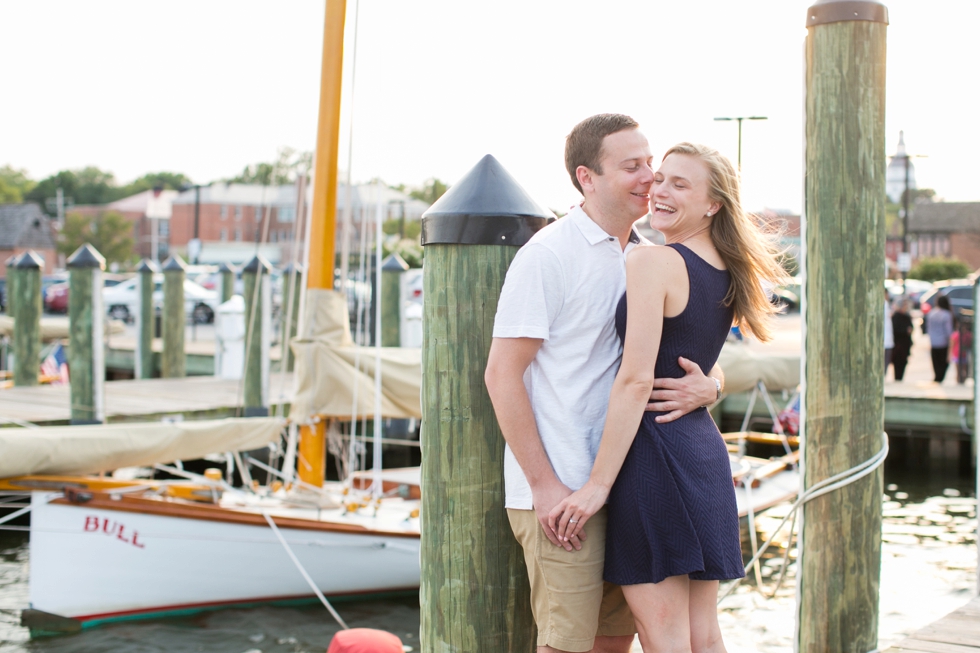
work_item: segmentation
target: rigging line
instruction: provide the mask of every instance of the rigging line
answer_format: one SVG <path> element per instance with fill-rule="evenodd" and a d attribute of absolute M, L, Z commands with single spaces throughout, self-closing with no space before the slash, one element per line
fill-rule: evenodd
<path fill-rule="evenodd" d="M 277 414 L 284 415 L 285 393 L 285 380 L 288 372 L 286 362 L 289 357 L 290 335 L 293 327 L 292 320 L 294 307 L 299 300 L 295 295 L 303 293 L 297 293 L 297 274 L 302 284 L 305 279 L 304 271 L 299 271 L 298 260 L 299 256 L 297 227 L 301 209 L 305 211 L 305 196 L 306 178 L 305 174 L 299 174 L 297 178 L 297 204 L 294 216 L 291 262 L 293 268 L 288 278 L 289 287 L 283 331 L 280 335 L 280 367 L 279 398 Z"/>
<path fill-rule="evenodd" d="M 376 187 L 375 278 L 375 287 L 376 293 L 372 293 L 372 298 L 375 308 L 374 328 L 375 348 L 374 422 L 373 427 L 374 445 L 372 449 L 373 459 L 372 463 L 373 473 L 373 497 L 378 500 L 383 492 L 381 475 L 382 463 L 382 430 L 383 426 L 381 417 L 382 369 L 381 353 L 382 277 L 382 229 L 383 217 L 381 185 Z"/>
<path fill-rule="evenodd" d="M 289 545 L 283 537 L 275 523 L 268 513 L 263 511 L 263 515 L 265 519 L 286 551 L 288 555 L 303 577 L 321 602 L 344 630 L 350 629 L 341 617 L 322 593 L 316 584 L 309 575 L 296 556 Z"/>
<path fill-rule="evenodd" d="M 359 15 L 359 0 L 355 0 L 355 7 L 353 29 L 353 43 L 351 67 L 349 129 L 346 178 L 345 199 L 343 219 L 343 236 L 341 240 L 341 283 L 346 282 L 349 265 L 349 252 L 352 224 L 352 158 L 354 134 L 354 110 L 357 50 Z"/>
<path fill-rule="evenodd" d="M 362 337 L 363 307 L 363 299 L 361 289 L 363 285 L 365 276 L 366 238 L 366 231 L 364 227 L 364 214 L 362 203 L 359 233 L 360 238 L 358 272 L 353 290 L 354 305 L 356 317 L 354 362 L 353 369 L 353 378 L 350 438 L 348 445 L 349 450 L 347 460 L 346 480 L 350 478 L 350 474 L 357 468 L 356 455 L 357 422 L 358 414 L 357 409 L 358 403 L 360 368 L 360 349 Z"/>

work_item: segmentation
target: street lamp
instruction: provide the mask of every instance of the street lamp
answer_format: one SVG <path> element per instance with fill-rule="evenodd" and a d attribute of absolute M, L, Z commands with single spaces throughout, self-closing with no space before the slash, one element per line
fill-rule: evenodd
<path fill-rule="evenodd" d="M 742 137 L 742 124 L 743 120 L 767 120 L 767 117 L 761 116 L 750 116 L 748 117 L 740 116 L 738 117 L 717 117 L 713 119 L 716 121 L 730 121 L 734 120 L 738 122 L 738 169 L 741 170 Z"/>
<path fill-rule="evenodd" d="M 904 190 L 902 196 L 902 223 L 903 229 L 902 252 L 905 256 L 905 261 L 900 265 L 903 283 L 903 296 L 906 292 L 905 283 L 907 279 L 908 269 L 910 262 L 908 255 L 910 246 L 909 239 L 909 209 L 910 189 L 909 185 L 910 167 L 910 158 L 927 158 L 927 155 L 909 155 L 904 149 L 904 141 L 902 143 L 898 153 L 891 157 L 893 160 L 898 159 L 902 161 L 904 170 Z"/>

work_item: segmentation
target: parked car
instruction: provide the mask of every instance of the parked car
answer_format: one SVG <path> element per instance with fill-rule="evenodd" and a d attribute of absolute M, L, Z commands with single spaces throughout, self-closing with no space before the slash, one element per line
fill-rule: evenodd
<path fill-rule="evenodd" d="M 0 312 L 6 312 L 7 308 L 6 295 L 6 278 L 0 278 Z"/>
<path fill-rule="evenodd" d="M 133 277 L 112 287 L 103 289 L 103 300 L 106 312 L 111 318 L 127 321 L 134 320 L 139 310 L 139 295 L 137 286 L 140 277 Z M 221 301 L 216 291 L 206 289 L 194 282 L 184 279 L 185 314 L 197 323 L 205 323 L 213 321 L 216 308 Z M 162 310 L 163 300 L 163 274 L 155 274 L 153 278 L 153 306 L 156 311 Z"/>
<path fill-rule="evenodd" d="M 907 279 L 903 284 L 901 280 L 896 280 L 886 279 L 885 284 L 891 299 L 895 300 L 903 296 L 909 299 L 912 303 L 914 308 L 919 308 L 922 295 L 934 289 L 934 283 L 916 279 Z"/>
<path fill-rule="evenodd" d="M 920 299 L 920 307 L 925 317 L 935 306 L 939 296 L 943 295 L 948 298 L 954 318 L 959 318 L 964 309 L 972 311 L 974 307 L 974 285 L 969 279 L 956 279 L 936 282 L 933 290 L 923 295 Z"/>
<path fill-rule="evenodd" d="M 66 313 L 68 310 L 68 302 L 70 285 L 68 280 L 50 285 L 44 292 L 43 296 L 44 310 L 50 313 Z M 129 279 L 130 275 L 108 273 L 103 275 L 103 284 L 105 288 L 112 287 Z"/>

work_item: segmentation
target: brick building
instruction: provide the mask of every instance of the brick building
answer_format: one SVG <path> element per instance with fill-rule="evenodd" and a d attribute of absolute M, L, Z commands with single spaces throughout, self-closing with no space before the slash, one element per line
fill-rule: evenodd
<path fill-rule="evenodd" d="M 5 261 L 28 250 L 34 250 L 44 259 L 44 268 L 42 274 L 51 274 L 57 265 L 56 241 L 50 218 L 34 203 L 0 205 L 0 264 Z M 0 278 L 6 278 L 6 265 L 0 265 Z"/>
<path fill-rule="evenodd" d="M 75 213 L 83 215 L 94 216 L 111 211 L 119 213 L 133 224 L 134 253 L 140 258 L 155 258 L 161 261 L 169 257 L 170 227 L 172 204 L 179 194 L 177 190 L 149 190 L 103 205 L 76 205 L 67 210 L 67 213 Z"/>
<path fill-rule="evenodd" d="M 919 258 L 935 256 L 954 257 L 964 262 L 972 269 L 980 269 L 980 202 L 934 202 L 932 203 L 916 203 L 910 210 L 909 222 L 910 250 L 913 261 Z"/>

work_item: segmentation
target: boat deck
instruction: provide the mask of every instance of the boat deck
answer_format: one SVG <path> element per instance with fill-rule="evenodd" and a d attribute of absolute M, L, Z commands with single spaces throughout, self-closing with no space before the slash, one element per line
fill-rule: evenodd
<path fill-rule="evenodd" d="M 977 597 L 958 610 L 916 632 L 906 639 L 887 649 L 882 653 L 980 653 L 980 597 Z"/>
<path fill-rule="evenodd" d="M 242 389 L 240 381 L 217 378 L 212 376 L 193 376 L 180 378 L 115 381 L 105 383 L 106 422 L 151 421 L 178 416 L 182 419 L 213 419 L 236 416 L 238 407 L 242 405 Z M 66 385 L 48 385 L 33 387 L 15 387 L 0 391 L 0 419 L 19 420 L 46 426 L 69 424 L 70 420 L 70 387 Z M 293 395 L 293 373 L 282 375 L 273 372 L 270 376 L 270 409 L 274 414 L 281 395 L 287 407 L 291 402 Z"/>

